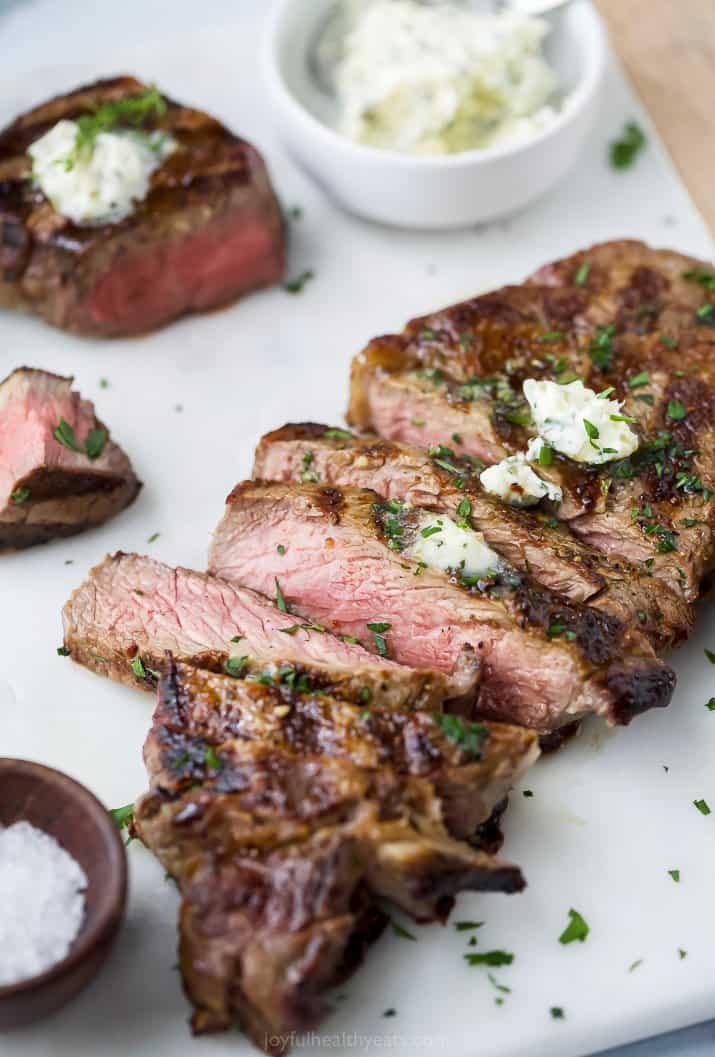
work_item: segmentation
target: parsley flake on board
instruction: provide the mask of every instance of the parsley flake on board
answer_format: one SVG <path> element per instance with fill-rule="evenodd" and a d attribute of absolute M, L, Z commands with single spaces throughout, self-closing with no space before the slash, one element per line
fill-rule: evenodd
<path fill-rule="evenodd" d="M 483 921 L 462 920 L 460 921 L 454 922 L 454 926 L 457 931 L 469 931 L 478 929 L 485 925 Z"/>
<path fill-rule="evenodd" d="M 486 965 L 492 967 L 498 967 L 512 964 L 514 960 L 514 954 L 500 950 L 486 951 L 488 952 L 474 953 L 469 952 L 462 955 L 470 966 L 481 965 Z"/>
<path fill-rule="evenodd" d="M 64 657 L 69 656 L 71 652 L 70 649 L 63 645 L 57 648 L 57 655 Z"/>
<path fill-rule="evenodd" d="M 680 883 L 680 869 L 672 869 L 667 872 L 675 883 Z"/>
<path fill-rule="evenodd" d="M 710 711 L 715 711 L 715 697 L 711 697 L 705 704 L 705 707 Z"/>
<path fill-rule="evenodd" d="M 564 945 L 577 941 L 583 943 L 591 930 L 585 920 L 579 912 L 571 908 L 569 911 L 570 922 L 559 937 L 559 942 Z"/>
<path fill-rule="evenodd" d="M 304 289 L 307 283 L 315 277 L 314 271 L 310 269 L 306 269 L 294 278 L 283 282 L 282 286 L 285 291 L 293 295 L 300 294 Z"/>
<path fill-rule="evenodd" d="M 706 656 L 710 663 L 715 665 L 715 651 L 710 650 L 706 648 L 704 651 Z"/>
<path fill-rule="evenodd" d="M 701 798 L 693 801 L 693 804 L 702 815 L 706 816 L 710 814 L 711 810 L 706 800 Z"/>
<path fill-rule="evenodd" d="M 609 150 L 610 163 L 613 168 L 620 169 L 629 168 L 635 161 L 638 155 L 645 146 L 647 141 L 644 132 L 636 122 L 630 121 L 625 124 L 620 138 L 611 142 Z"/>
<path fill-rule="evenodd" d="M 417 937 L 397 922 L 393 920 L 392 923 L 391 921 L 393 933 L 400 938 L 409 940 L 417 943 Z"/>
<path fill-rule="evenodd" d="M 456 744 L 465 753 L 478 760 L 481 756 L 481 749 L 489 734 L 488 728 L 482 723 L 465 721 L 460 715 L 445 713 L 433 713 L 432 717 L 435 723 L 448 738 Z"/>
<path fill-rule="evenodd" d="M 634 961 L 628 968 L 628 972 L 631 973 L 633 972 L 643 964 L 643 958 Z"/>
<path fill-rule="evenodd" d="M 159 532 L 155 532 L 148 538 L 147 543 L 152 543 L 154 542 L 159 538 L 160 534 Z"/>
<path fill-rule="evenodd" d="M 558 1020 L 565 1019 L 564 1011 L 562 1007 L 550 1007 L 550 1014 L 553 1020 Z"/>

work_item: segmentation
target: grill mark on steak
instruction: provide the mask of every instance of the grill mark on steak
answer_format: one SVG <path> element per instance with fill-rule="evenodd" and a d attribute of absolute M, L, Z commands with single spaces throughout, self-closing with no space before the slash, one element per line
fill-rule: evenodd
<path fill-rule="evenodd" d="M 181 660 L 212 671 L 222 671 L 231 657 L 234 675 L 253 674 L 273 681 L 288 697 L 293 686 L 308 685 L 350 700 L 383 703 L 395 707 L 419 707 L 439 709 L 445 699 L 473 695 L 478 673 L 474 657 L 465 650 L 452 674 L 415 671 L 376 657 L 361 647 L 336 638 L 280 611 L 268 598 L 190 570 L 173 569 L 150 558 L 118 552 L 93 569 L 85 582 L 76 590 L 63 608 L 64 644 L 76 662 L 114 680 L 147 690 L 153 689 L 167 649 Z M 300 624 L 291 635 L 282 629 Z"/>
<path fill-rule="evenodd" d="M 320 719 L 312 712 L 310 699 L 295 698 L 295 710 L 307 710 L 308 723 L 343 725 L 318 756 L 293 742 L 290 730 L 276 730 L 274 704 L 264 687 L 207 674 L 170 661 L 160 684 L 157 708 L 145 749 L 152 791 L 136 804 L 134 829 L 180 886 L 180 959 L 185 988 L 195 1010 L 192 1023 L 196 1032 L 223 1030 L 236 1018 L 255 1043 L 271 1054 L 286 1049 L 275 1037 L 315 1026 L 327 1010 L 323 992 L 354 970 L 366 946 L 386 923 L 383 913 L 374 909 L 374 897 L 388 898 L 420 920 L 446 919 L 457 891 L 465 889 L 517 891 L 524 885 L 519 870 L 449 837 L 441 818 L 442 808 L 431 780 L 399 771 L 389 760 L 361 766 L 353 758 L 366 736 L 357 717 L 344 721 L 345 704 L 323 700 Z M 175 765 L 174 750 L 184 744 L 192 754 L 189 775 Z M 521 763 L 526 764 L 537 750 L 521 739 Z M 441 745 L 460 770 L 453 746 Z M 428 717 L 412 716 L 404 722 L 429 722 Z"/>
<path fill-rule="evenodd" d="M 30 368 L 18 368 L 0 383 L 0 549 L 20 549 L 48 541 L 54 537 L 65 538 L 102 523 L 117 514 L 133 501 L 141 487 L 124 452 L 109 436 L 100 454 L 92 460 L 83 451 L 73 451 L 59 443 L 53 433 L 63 418 L 72 429 L 79 447 L 83 449 L 90 431 L 107 428 L 96 418 L 93 405 L 71 389 L 73 379 Z"/>
<path fill-rule="evenodd" d="M 316 423 L 289 424 L 264 436 L 257 446 L 253 478 L 286 482 L 300 482 L 306 452 L 311 456 L 311 469 L 323 485 L 370 487 L 387 500 L 404 500 L 411 505 L 457 517 L 457 507 L 466 498 L 470 501 L 470 523 L 484 534 L 487 543 L 506 561 L 528 577 L 571 602 L 583 603 L 625 624 L 633 624 L 646 633 L 657 649 L 667 647 L 684 639 L 694 623 L 693 609 L 663 583 L 655 584 L 644 569 L 591 548 L 540 512 L 509 507 L 484 491 L 472 462 L 444 448 L 432 458 L 420 449 L 371 437 L 360 437 Z"/>
<path fill-rule="evenodd" d="M 518 588 L 500 584 L 495 593 L 466 590 L 452 577 L 432 569 L 421 569 L 415 561 L 386 547 L 375 525 L 373 506 L 379 499 L 374 491 L 343 488 L 344 507 L 339 527 L 322 515 L 317 497 L 321 486 L 245 483 L 230 496 L 225 515 L 213 537 L 208 566 L 214 575 L 264 591 L 279 577 L 285 599 L 294 612 L 317 619 L 335 631 L 356 637 L 368 647 L 373 642 L 368 624 L 388 624 L 386 639 L 392 656 L 406 664 L 450 670 L 454 654 L 466 643 L 475 648 L 483 664 L 478 707 L 481 714 L 548 732 L 591 711 L 622 722 L 628 707 L 613 707 L 606 673 L 618 657 L 639 656 L 644 670 L 662 667 L 642 633 L 594 611 L 582 616 L 560 598 L 553 598 L 554 612 L 566 613 L 574 626 L 575 641 L 570 641 L 565 628 L 543 632 L 548 592 L 543 588 L 532 598 L 532 612 Z M 294 541 L 290 553 L 278 563 L 274 552 L 277 535 Z M 606 663 L 590 659 L 604 654 L 609 654 Z M 671 694 L 664 692 L 659 704 L 667 704 Z"/>
<path fill-rule="evenodd" d="M 408 323 L 403 334 L 375 339 L 353 361 L 349 421 L 361 429 L 372 429 L 391 440 L 422 446 L 455 444 L 459 451 L 492 463 L 525 446 L 528 433 L 519 423 L 522 407 L 494 394 L 496 387 L 519 395 L 525 377 L 564 379 L 576 375 L 598 391 L 613 385 L 627 415 L 633 416 L 643 445 L 635 457 L 598 468 L 584 467 L 559 456 L 546 473 L 565 490 L 558 514 L 588 544 L 635 563 L 647 560 L 654 574 L 691 602 L 697 596 L 700 582 L 715 564 L 715 515 L 711 501 L 714 483 L 712 413 L 715 388 L 715 344 L 702 309 L 715 311 L 714 292 L 682 275 L 715 274 L 699 261 L 634 243 L 613 243 L 595 247 L 543 269 L 527 284 L 480 297 Z M 670 408 L 680 390 L 699 410 L 681 421 L 671 421 Z M 647 527 L 629 512 L 645 503 L 655 507 Z M 671 473 L 653 453 L 658 445 L 664 446 Z M 581 287 L 572 285 L 583 264 L 590 266 Z M 458 403 L 453 402 L 454 387 L 472 395 Z M 630 384 L 646 371 L 647 383 Z"/>
<path fill-rule="evenodd" d="M 166 114 L 146 121 L 145 127 L 171 133 L 179 147 L 151 177 L 149 194 L 124 221 L 82 227 L 56 213 L 30 179 L 29 145 L 62 118 L 72 119 L 92 111 L 101 104 L 141 92 L 146 86 L 132 77 L 119 77 L 90 84 L 28 111 L 0 133 L 0 305 L 33 311 L 55 326 L 97 336 L 130 335 L 151 330 L 184 313 L 220 307 L 251 289 L 278 281 L 284 268 L 284 233 L 281 212 L 262 159 L 253 146 L 235 136 L 211 116 L 169 100 Z"/>

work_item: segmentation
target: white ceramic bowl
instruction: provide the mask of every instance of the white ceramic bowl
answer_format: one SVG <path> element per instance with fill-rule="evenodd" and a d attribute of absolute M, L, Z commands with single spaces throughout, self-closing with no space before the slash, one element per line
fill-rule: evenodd
<path fill-rule="evenodd" d="M 568 97 L 554 124 L 524 145 L 496 147 L 440 157 L 415 157 L 354 143 L 330 128 L 332 101 L 319 92 L 310 73 L 306 56 L 334 0 L 274 0 L 267 22 L 263 61 L 266 84 L 279 132 L 293 156 L 340 203 L 351 212 L 387 224 L 413 228 L 454 228 L 489 220 L 514 212 L 547 191 L 560 180 L 575 160 L 590 129 L 597 110 L 606 56 L 606 37 L 599 17 L 587 0 L 580 0 L 562 12 L 545 46 L 546 55 Z"/>

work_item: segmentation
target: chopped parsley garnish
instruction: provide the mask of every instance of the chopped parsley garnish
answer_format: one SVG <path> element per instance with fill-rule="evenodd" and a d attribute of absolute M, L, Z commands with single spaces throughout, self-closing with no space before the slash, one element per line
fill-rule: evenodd
<path fill-rule="evenodd" d="M 315 274 L 313 270 L 307 269 L 294 278 L 286 281 L 282 285 L 284 290 L 289 293 L 295 295 L 301 293 L 308 282 L 313 279 Z"/>
<path fill-rule="evenodd" d="M 160 534 L 159 532 L 155 532 L 148 538 L 147 542 L 151 544 L 152 543 L 154 542 L 159 538 Z"/>
<path fill-rule="evenodd" d="M 698 267 L 684 272 L 680 275 L 684 280 L 696 282 L 702 287 L 707 290 L 715 291 L 715 274 L 702 267 Z"/>
<path fill-rule="evenodd" d="M 364 702 L 368 702 L 371 698 L 372 695 L 369 687 L 362 687 L 359 692 L 358 696 L 360 701 Z"/>
<path fill-rule="evenodd" d="M 53 431 L 53 435 L 56 440 L 65 447 L 75 452 L 82 453 L 82 449 L 77 440 L 73 427 L 62 416 L 57 426 Z"/>
<path fill-rule="evenodd" d="M 275 577 L 276 597 L 276 604 L 279 610 L 284 613 L 288 613 L 289 611 L 281 588 L 277 577 Z"/>
<path fill-rule="evenodd" d="M 506 421 L 513 425 L 522 426 L 528 426 L 531 422 L 531 414 L 532 413 L 508 410 L 503 416 Z"/>
<path fill-rule="evenodd" d="M 610 162 L 613 168 L 622 169 L 630 167 L 634 162 L 637 156 L 644 147 L 647 141 L 644 133 L 638 124 L 633 121 L 629 121 L 625 125 L 620 138 L 611 142 L 609 152 Z"/>
<path fill-rule="evenodd" d="M 20 487 L 12 492 L 10 497 L 12 502 L 19 505 L 26 501 L 30 495 L 30 490 L 26 487 Z"/>
<path fill-rule="evenodd" d="M 105 389 L 109 388 L 110 384 L 108 379 L 104 377 L 100 378 L 99 383 L 100 388 Z"/>
<path fill-rule="evenodd" d="M 683 404 L 679 401 L 669 401 L 667 405 L 667 418 L 676 421 L 681 421 L 686 417 L 687 411 Z"/>
<path fill-rule="evenodd" d="M 591 930 L 585 920 L 579 912 L 571 908 L 569 911 L 569 923 L 559 937 L 559 942 L 564 945 L 577 941 L 583 943 Z"/>
<path fill-rule="evenodd" d="M 589 350 L 592 362 L 597 369 L 603 372 L 610 370 L 613 356 L 612 339 L 615 334 L 617 329 L 615 324 L 610 324 L 606 326 L 600 326 L 597 330 L 596 336 L 592 342 Z"/>
<path fill-rule="evenodd" d="M 680 883 L 680 869 L 672 869 L 667 872 L 675 883 Z"/>
<path fill-rule="evenodd" d="M 687 951 L 686 950 L 682 948 L 678 948 L 678 950 L 679 960 L 683 960 L 687 955 Z"/>
<path fill-rule="evenodd" d="M 641 958 L 633 962 L 628 968 L 628 972 L 631 973 L 636 970 L 639 966 L 643 964 L 643 959 Z"/>
<path fill-rule="evenodd" d="M 77 117 L 78 130 L 75 150 L 93 149 L 96 138 L 100 133 L 108 131 L 119 125 L 128 125 L 138 130 L 149 116 L 161 116 L 167 110 L 167 105 L 154 84 L 135 95 L 114 100 L 102 104 L 91 114 Z"/>
<path fill-rule="evenodd" d="M 645 386 L 650 384 L 650 375 L 648 371 L 643 371 L 630 378 L 627 383 L 629 388 L 633 389 Z"/>
<path fill-rule="evenodd" d="M 565 333 L 561 331 L 549 331 L 543 334 L 540 340 L 545 343 L 550 343 L 562 341 L 565 337 Z"/>
<path fill-rule="evenodd" d="M 223 763 L 221 759 L 217 754 L 213 746 L 208 746 L 205 753 L 204 760 L 206 766 L 213 770 L 220 771 L 223 767 Z"/>
<path fill-rule="evenodd" d="M 391 921 L 393 933 L 400 938 L 409 940 L 417 943 L 417 937 L 397 922 Z"/>
<path fill-rule="evenodd" d="M 285 628 L 277 629 L 282 633 L 286 634 L 291 635 L 295 634 L 303 625 L 297 623 L 293 625 Z"/>
<path fill-rule="evenodd" d="M 372 632 L 376 648 L 379 655 L 383 657 L 387 656 L 387 644 L 384 633 L 390 630 L 392 624 L 385 622 L 372 622 L 365 625 Z"/>
<path fill-rule="evenodd" d="M 315 471 L 310 469 L 315 459 L 315 454 L 311 451 L 307 451 L 303 453 L 302 462 L 302 471 L 300 474 L 300 481 L 304 483 L 315 483 L 319 481 L 319 476 Z"/>
<path fill-rule="evenodd" d="M 662 344 L 671 349 L 675 349 L 677 346 L 677 342 L 673 339 L 666 335 L 661 335 L 660 340 Z"/>
<path fill-rule="evenodd" d="M 478 929 L 485 925 L 483 921 L 462 920 L 454 923 L 455 929 L 458 931 L 469 931 Z"/>
<path fill-rule="evenodd" d="M 492 967 L 498 967 L 512 964 L 514 960 L 514 954 L 501 950 L 486 951 L 488 952 L 474 953 L 469 952 L 462 955 L 470 966 L 481 965 L 486 965 Z"/>
<path fill-rule="evenodd" d="M 242 677 L 248 664 L 249 658 L 247 655 L 239 657 L 228 657 L 224 664 L 224 672 L 230 676 L 237 678 Z"/>
<path fill-rule="evenodd" d="M 410 421 L 411 425 L 418 427 L 425 426 L 425 419 L 421 418 L 413 417 Z"/>
<path fill-rule="evenodd" d="M 591 422 L 584 418 L 583 423 L 585 431 L 591 441 L 598 439 L 600 435 L 599 429 Z"/>
<path fill-rule="evenodd" d="M 702 322 L 713 322 L 715 315 L 715 305 L 709 303 L 705 303 L 698 308 L 695 314 L 697 319 Z"/>
<path fill-rule="evenodd" d="M 451 436 L 452 441 L 456 444 L 461 445 L 463 442 L 461 435 L 457 433 L 453 433 Z"/>
<path fill-rule="evenodd" d="M 111 815 L 120 831 L 126 828 L 133 822 L 134 816 L 134 804 L 130 803 L 116 809 L 110 809 L 109 814 Z"/>
<path fill-rule="evenodd" d="M 286 551 L 286 547 L 282 544 L 278 544 L 276 549 L 278 554 L 281 556 L 285 555 Z"/>
<path fill-rule="evenodd" d="M 565 1015 L 564 1011 L 562 1007 L 550 1007 L 550 1014 L 553 1019 L 565 1019 Z"/>
<path fill-rule="evenodd" d="M 106 430 L 98 428 L 90 430 L 87 436 L 84 450 L 78 441 L 74 429 L 62 416 L 57 426 L 53 431 L 54 438 L 65 447 L 72 451 L 82 454 L 86 454 L 92 461 L 100 456 L 107 442 L 108 434 Z"/>
<path fill-rule="evenodd" d="M 108 434 L 106 430 L 101 428 L 94 428 L 88 433 L 85 445 L 87 456 L 92 460 L 99 458 L 103 451 L 108 439 Z"/>
<path fill-rule="evenodd" d="M 538 461 L 540 466 L 550 466 L 553 461 L 553 450 L 545 444 L 543 444 L 539 451 Z"/>
<path fill-rule="evenodd" d="M 161 674 L 159 671 L 146 667 L 138 653 L 131 662 L 131 668 L 135 676 L 141 679 L 145 679 L 151 676 L 159 680 Z"/>
<path fill-rule="evenodd" d="M 715 697 L 711 697 L 705 704 L 705 707 L 710 711 L 715 711 Z"/>
<path fill-rule="evenodd" d="M 590 270 L 590 262 L 584 261 L 578 269 L 574 277 L 574 284 L 577 286 L 583 286 L 587 280 Z"/>
<path fill-rule="evenodd" d="M 331 439 L 350 440 L 354 438 L 354 434 L 347 430 L 339 428 L 331 428 L 324 431 L 323 437 Z"/>
<path fill-rule="evenodd" d="M 63 645 L 57 648 L 57 655 L 64 657 L 69 656 L 71 652 L 70 649 Z"/>
<path fill-rule="evenodd" d="M 711 664 L 715 664 L 715 651 L 710 650 L 706 648 L 704 651 L 707 658 Z"/>
<path fill-rule="evenodd" d="M 532 790 L 528 789 L 524 790 L 523 789 L 522 795 L 526 798 L 533 798 L 534 794 Z"/>
<path fill-rule="evenodd" d="M 468 529 L 472 527 L 469 521 L 472 510 L 472 505 L 470 500 L 465 496 L 460 502 L 457 508 L 457 513 L 460 519 L 458 526 L 464 529 Z"/>
<path fill-rule="evenodd" d="M 481 758 L 481 751 L 484 741 L 489 737 L 489 730 L 483 723 L 465 721 L 461 716 L 447 713 L 433 713 L 432 718 L 445 736 L 458 745 L 461 750 L 475 759 Z"/>
<path fill-rule="evenodd" d="M 442 531 L 442 524 L 436 524 L 434 525 L 429 525 L 420 530 L 420 535 L 424 538 L 428 538 Z"/>
<path fill-rule="evenodd" d="M 710 814 L 711 810 L 706 800 L 701 798 L 693 801 L 694 805 L 700 813 L 706 816 Z"/>

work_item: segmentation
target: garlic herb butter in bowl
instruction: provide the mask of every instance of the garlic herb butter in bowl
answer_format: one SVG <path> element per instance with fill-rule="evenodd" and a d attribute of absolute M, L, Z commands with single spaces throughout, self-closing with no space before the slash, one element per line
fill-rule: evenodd
<path fill-rule="evenodd" d="M 385 223 L 412 228 L 458 228 L 512 213 L 550 189 L 572 165 L 585 142 L 597 110 L 606 52 L 605 35 L 598 15 L 587 0 L 579 0 L 562 11 L 552 24 L 520 13 L 475 14 L 468 5 L 452 0 L 428 4 L 407 0 L 277 0 L 268 19 L 264 50 L 265 76 L 278 129 L 291 152 L 310 174 L 350 212 Z"/>
<path fill-rule="evenodd" d="M 550 27 L 546 21 L 509 11 L 482 15 L 454 1 L 427 5 L 414 0 L 374 0 L 357 8 L 353 0 L 345 0 L 337 26 L 344 28 L 336 41 L 336 22 L 329 23 L 316 46 L 324 81 L 332 81 L 338 105 L 336 130 L 356 142 L 412 154 L 439 155 L 526 141 L 550 125 L 557 113 L 554 106 L 558 82 L 541 49 Z"/>

